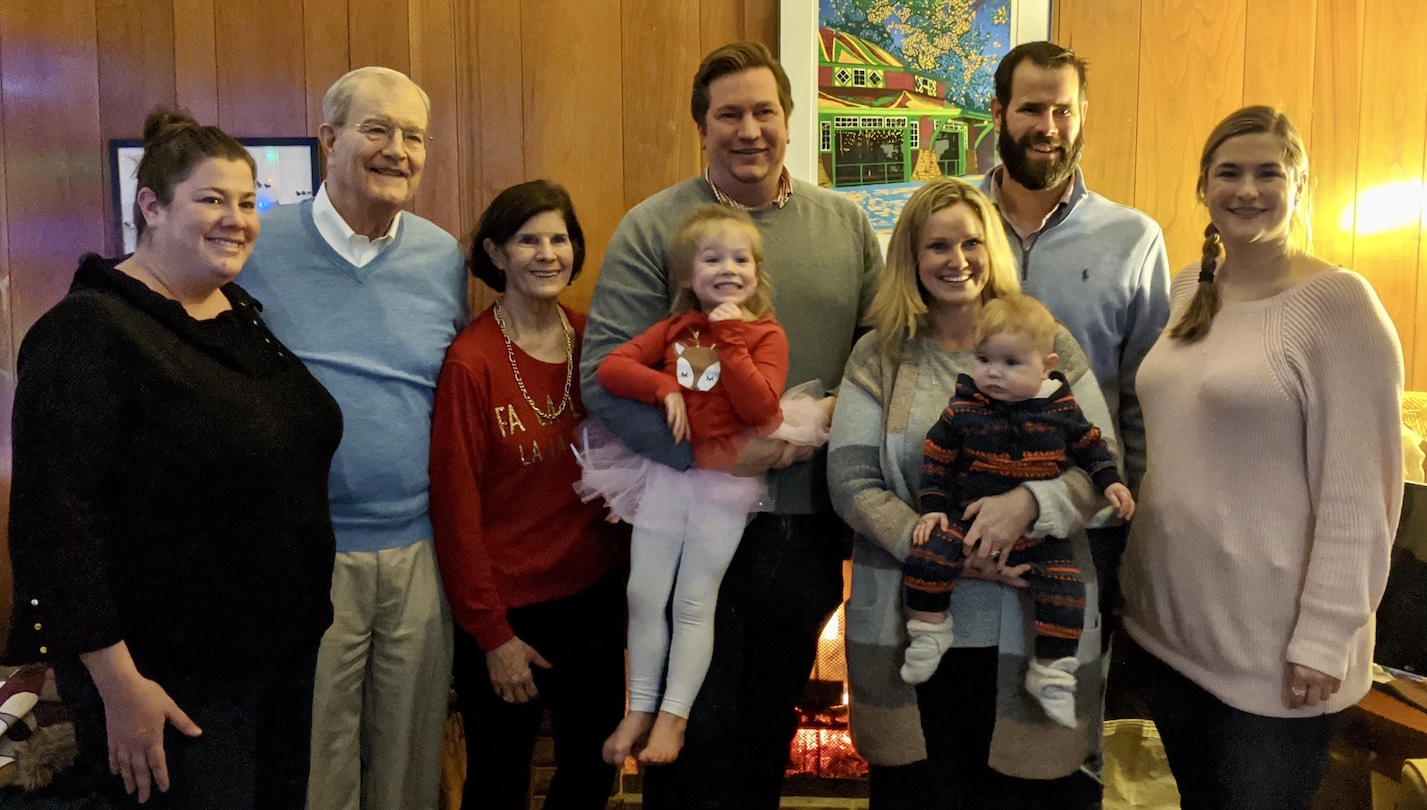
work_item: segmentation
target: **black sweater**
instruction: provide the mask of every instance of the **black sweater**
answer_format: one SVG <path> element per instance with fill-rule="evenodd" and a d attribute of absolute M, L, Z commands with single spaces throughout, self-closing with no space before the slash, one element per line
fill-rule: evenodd
<path fill-rule="evenodd" d="M 234 308 L 210 320 L 194 320 L 182 307 L 114 268 L 115 262 L 91 255 L 84 257 L 67 296 L 37 321 L 21 344 L 14 409 L 10 547 L 15 576 L 15 612 L 9 658 L 47 658 L 68 666 L 78 654 L 126 641 L 141 674 L 241 677 L 295 665 L 316 643 L 333 618 L 329 592 L 335 548 L 327 497 L 329 465 L 341 435 L 341 411 L 327 392 L 261 323 L 259 304 L 234 283 L 222 289 Z"/>

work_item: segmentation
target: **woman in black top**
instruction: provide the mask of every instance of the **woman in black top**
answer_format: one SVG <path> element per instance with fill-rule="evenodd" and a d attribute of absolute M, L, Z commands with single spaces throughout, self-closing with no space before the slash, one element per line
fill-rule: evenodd
<path fill-rule="evenodd" d="M 315 651 L 333 613 L 328 599 L 335 544 L 327 504 L 327 477 L 341 433 L 341 411 L 325 390 L 262 324 L 259 304 L 233 282 L 258 236 L 253 160 L 238 141 L 183 114 L 157 110 L 147 121 L 135 210 L 141 236 L 135 253 L 119 262 L 86 255 L 67 296 L 33 326 L 20 347 L 13 424 L 14 471 L 9 530 L 17 601 L 9 657 L 31 655 L 53 661 L 61 693 L 76 718 L 82 765 L 94 771 L 111 800 L 164 807 L 301 808 L 305 798 Z"/>

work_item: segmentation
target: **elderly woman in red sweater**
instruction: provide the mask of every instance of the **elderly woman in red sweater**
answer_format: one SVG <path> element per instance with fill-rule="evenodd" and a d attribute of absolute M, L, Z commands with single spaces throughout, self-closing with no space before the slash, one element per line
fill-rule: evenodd
<path fill-rule="evenodd" d="M 545 804 L 549 808 L 603 810 L 616 772 L 600 755 L 603 742 L 619 723 L 624 709 L 624 576 L 628 546 L 618 529 L 604 520 L 600 506 L 582 503 L 572 486 L 581 474 L 570 447 L 584 410 L 575 376 L 585 316 L 559 304 L 557 297 L 580 272 L 585 253 L 583 233 L 567 192 L 548 181 L 531 181 L 503 190 L 484 212 L 472 244 L 471 273 L 502 296 L 459 335 L 449 349 L 438 384 L 431 452 L 431 507 L 440 569 L 456 626 L 454 675 L 467 739 L 467 776 L 482 789 L 466 792 L 463 808 L 527 809 L 531 758 L 543 708 L 549 706 L 556 748 L 556 772 Z"/>

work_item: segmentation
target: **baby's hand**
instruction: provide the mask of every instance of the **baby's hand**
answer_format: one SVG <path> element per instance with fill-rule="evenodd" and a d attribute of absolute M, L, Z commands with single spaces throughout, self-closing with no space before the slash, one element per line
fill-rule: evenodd
<path fill-rule="evenodd" d="M 1129 489 L 1123 483 L 1115 483 L 1106 488 L 1104 495 L 1116 509 L 1118 516 L 1128 521 L 1133 515 L 1135 510 L 1135 502 Z"/>
<path fill-rule="evenodd" d="M 714 308 L 707 316 L 710 322 L 729 320 L 741 319 L 742 315 L 742 310 L 739 305 L 731 302 L 723 302 Z"/>
<path fill-rule="evenodd" d="M 913 533 L 911 542 L 914 547 L 922 546 L 928 541 L 932 533 L 939 525 L 942 531 L 949 531 L 949 521 L 947 515 L 941 512 L 929 512 L 921 517 Z"/>
<path fill-rule="evenodd" d="M 664 404 L 666 412 L 666 420 L 676 442 L 684 442 L 689 440 L 690 434 L 685 402 L 680 392 L 674 391 L 664 397 Z"/>

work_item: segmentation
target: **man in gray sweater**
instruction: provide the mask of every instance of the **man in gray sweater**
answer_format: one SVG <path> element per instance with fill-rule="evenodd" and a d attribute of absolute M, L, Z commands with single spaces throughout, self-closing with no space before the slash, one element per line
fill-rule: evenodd
<path fill-rule="evenodd" d="M 1145 469 L 1145 429 L 1134 381 L 1139 365 L 1168 320 L 1170 272 L 1161 227 L 1142 212 L 1110 201 L 1087 189 L 1079 164 L 1083 146 L 1082 122 L 1086 109 L 1086 63 L 1072 51 L 1050 42 L 1031 42 L 1013 48 L 997 67 L 992 111 L 1002 165 L 986 175 L 981 188 L 997 205 L 1018 263 L 1023 292 L 1040 300 L 1071 332 L 1089 358 L 1108 405 L 1123 449 L 1126 483 L 1136 492 Z M 1102 616 L 1109 618 L 1118 592 L 1118 568 L 1126 537 L 1125 525 L 1111 525 L 1087 530 L 1099 578 Z"/>
<path fill-rule="evenodd" d="M 653 195 L 627 213 L 609 244 L 589 311 L 581 365 L 582 391 L 587 408 L 640 454 L 679 470 L 694 463 L 689 444 L 674 442 L 661 409 L 608 395 L 595 380 L 596 367 L 609 352 L 667 315 L 674 292 L 667 280 L 668 241 L 681 222 L 698 206 L 717 203 L 749 211 L 765 244 L 765 271 L 773 282 L 775 311 L 790 340 L 789 385 L 816 379 L 830 391 L 837 386 L 882 265 L 879 246 L 867 217 L 847 198 L 791 178 L 783 164 L 792 102 L 789 78 L 764 45 L 746 42 L 719 47 L 705 58 L 695 78 L 690 108 L 709 161 L 705 172 Z M 649 810 L 776 809 L 789 745 L 796 727 L 795 707 L 815 660 L 818 632 L 840 602 L 847 530 L 832 512 L 826 493 L 825 455 L 772 440 L 753 440 L 740 456 L 738 473 L 767 475 L 776 502 L 773 513 L 760 513 L 749 525 L 719 591 L 713 660 L 689 719 L 684 748 L 674 764 L 647 769 L 643 801 Z"/>

